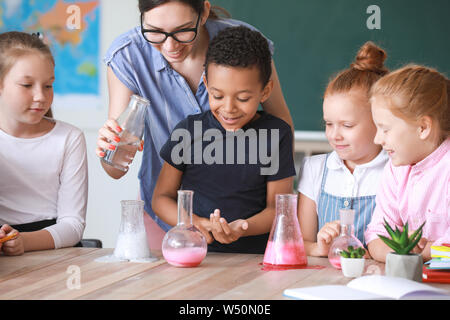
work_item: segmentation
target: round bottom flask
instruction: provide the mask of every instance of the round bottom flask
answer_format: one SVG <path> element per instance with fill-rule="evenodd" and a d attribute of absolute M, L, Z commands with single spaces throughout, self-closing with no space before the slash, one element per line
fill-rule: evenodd
<path fill-rule="evenodd" d="M 165 259 L 168 263 L 176 267 L 196 267 L 202 262 L 206 255 L 207 251 L 207 245 L 205 237 L 201 233 L 192 223 L 192 205 L 193 191 L 183 190 L 178 190 L 178 222 L 176 226 L 167 232 L 163 240 L 162 247 L 162 252 Z"/>
<path fill-rule="evenodd" d="M 330 264 L 337 269 L 341 269 L 340 252 L 344 250 L 347 250 L 348 246 L 353 246 L 355 249 L 363 246 L 359 239 L 354 236 L 354 219 L 355 211 L 351 209 L 340 209 L 340 227 L 341 229 L 339 237 L 335 238 L 331 245 L 329 250 L 328 257 Z"/>

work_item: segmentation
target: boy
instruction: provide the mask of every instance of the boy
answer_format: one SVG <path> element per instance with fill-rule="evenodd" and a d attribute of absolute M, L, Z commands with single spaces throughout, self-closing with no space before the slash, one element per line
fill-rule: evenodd
<path fill-rule="evenodd" d="M 259 32 L 241 26 L 228 28 L 222 31 L 211 41 L 206 57 L 204 81 L 209 94 L 210 111 L 190 116 L 179 123 L 160 152 L 164 164 L 154 191 L 152 203 L 153 210 L 162 220 L 171 225 L 177 225 L 177 189 L 194 190 L 193 207 L 193 223 L 207 239 L 209 251 L 250 253 L 264 253 L 275 212 L 275 194 L 292 193 L 295 173 L 292 146 L 292 131 L 289 125 L 280 119 L 258 110 L 259 104 L 269 98 L 273 85 L 271 79 L 271 55 L 267 41 Z"/>

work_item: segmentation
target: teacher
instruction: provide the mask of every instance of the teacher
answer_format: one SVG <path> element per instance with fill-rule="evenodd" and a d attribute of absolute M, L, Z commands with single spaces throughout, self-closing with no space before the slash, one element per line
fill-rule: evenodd
<path fill-rule="evenodd" d="M 255 29 L 246 23 L 228 18 L 218 18 L 218 8 L 212 8 L 208 0 L 139 0 L 139 8 L 141 15 L 141 25 L 116 38 L 108 50 L 104 59 L 107 66 L 107 75 L 109 95 L 109 106 L 108 119 L 99 132 L 96 153 L 101 159 L 110 145 L 110 141 L 116 140 L 120 129 L 115 121 L 127 106 L 131 95 L 136 94 L 150 100 L 150 106 L 147 111 L 145 127 L 142 164 L 139 172 L 140 188 L 140 196 L 145 202 L 145 210 L 144 219 L 151 249 L 160 249 L 163 236 L 171 227 L 159 219 L 153 212 L 151 206 L 152 194 L 162 166 L 162 160 L 159 155 L 159 151 L 168 138 L 175 125 L 188 116 L 209 110 L 208 94 L 202 79 L 206 54 L 210 40 L 221 30 L 228 27 L 242 25 Z M 272 62 L 274 88 L 270 98 L 262 106 L 265 111 L 284 120 L 293 128 L 292 119 L 282 93 L 274 62 Z M 104 169 L 112 178 L 119 179 L 126 173 L 101 162 Z M 273 55 L 273 43 L 268 39 L 270 48 Z"/>

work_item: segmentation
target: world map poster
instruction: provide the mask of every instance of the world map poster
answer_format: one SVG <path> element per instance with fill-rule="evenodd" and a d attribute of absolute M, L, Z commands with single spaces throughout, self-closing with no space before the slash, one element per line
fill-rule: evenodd
<path fill-rule="evenodd" d="M 55 69 L 54 96 L 53 108 L 100 108 L 99 54 L 100 38 L 100 0 L 79 0 L 75 1 L 67 0 L 0 0 L 0 32 L 19 31 L 34 33 L 38 32 L 43 35 L 45 41 L 50 47 L 56 63 Z"/>

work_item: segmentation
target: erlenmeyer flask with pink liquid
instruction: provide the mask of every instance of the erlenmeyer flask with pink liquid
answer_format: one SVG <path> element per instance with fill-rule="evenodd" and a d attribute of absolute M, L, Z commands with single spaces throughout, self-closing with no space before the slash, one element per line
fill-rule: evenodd
<path fill-rule="evenodd" d="M 297 215 L 297 194 L 276 194 L 276 214 L 269 237 L 264 256 L 263 265 L 275 269 L 289 269 L 299 267 L 303 267 L 307 265 L 307 259 L 304 247 L 304 244 Z"/>

